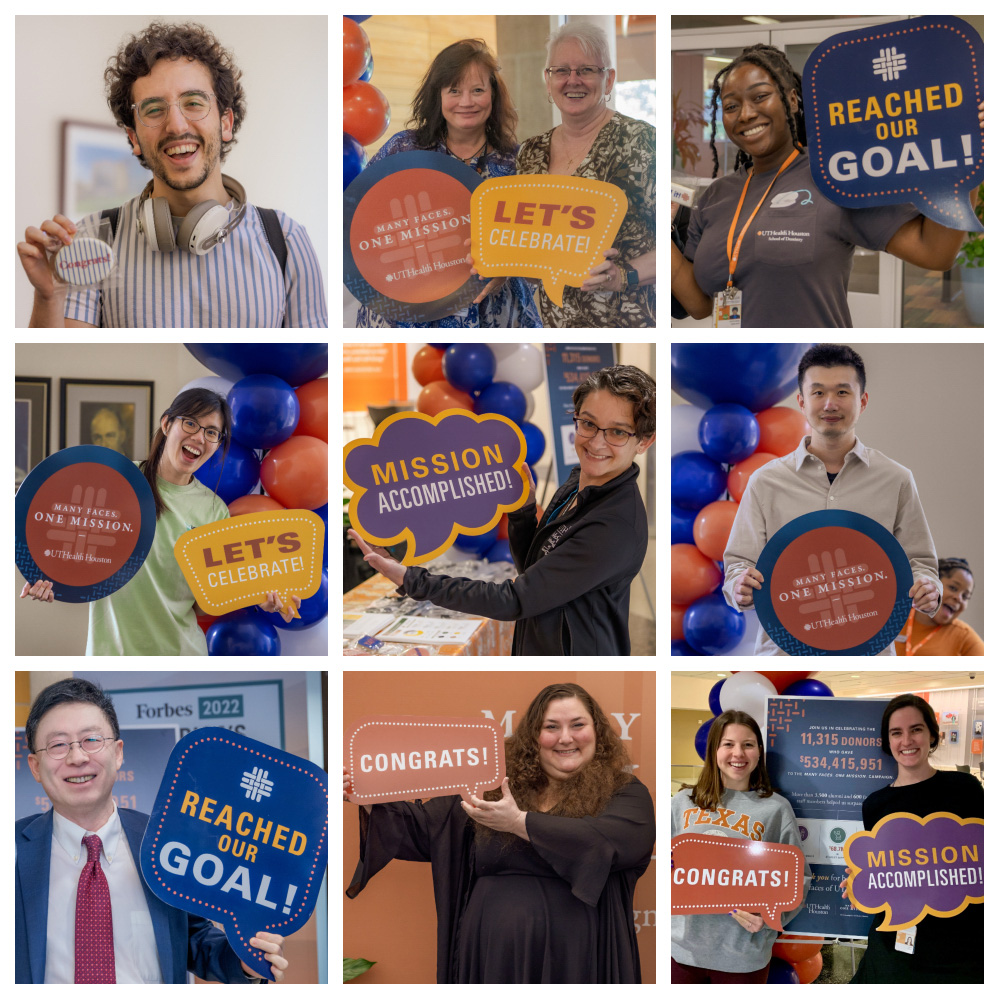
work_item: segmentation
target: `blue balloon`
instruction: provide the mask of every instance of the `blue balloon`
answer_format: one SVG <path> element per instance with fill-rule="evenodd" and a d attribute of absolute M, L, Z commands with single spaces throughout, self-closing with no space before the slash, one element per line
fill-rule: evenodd
<path fill-rule="evenodd" d="M 446 349 L 442 359 L 442 369 L 446 379 L 452 386 L 466 393 L 472 393 L 483 389 L 491 383 L 496 370 L 496 359 L 488 345 L 483 343 L 455 343 Z"/>
<path fill-rule="evenodd" d="M 243 617 L 233 620 L 229 616 L 225 616 L 210 626 L 206 633 L 208 656 L 279 656 L 281 649 L 280 640 L 274 626 L 259 618 Z"/>
<path fill-rule="evenodd" d="M 328 571 L 323 569 L 320 587 L 316 594 L 302 601 L 299 608 L 299 618 L 293 618 L 290 622 L 286 622 L 278 612 L 264 612 L 258 608 L 257 613 L 261 620 L 279 629 L 290 631 L 303 631 L 314 626 L 328 616 Z"/>
<path fill-rule="evenodd" d="M 348 134 L 344 132 L 343 137 L 343 184 L 344 190 L 356 178 L 368 163 L 368 158 L 364 147 Z"/>
<path fill-rule="evenodd" d="M 373 15 L 343 15 L 359 24 L 371 17 Z"/>
<path fill-rule="evenodd" d="M 769 984 L 800 984 L 800 978 L 791 964 L 780 958 L 772 957 L 770 961 L 768 976 L 766 982 Z"/>
<path fill-rule="evenodd" d="M 728 678 L 720 678 L 710 691 L 708 700 L 710 709 L 715 717 L 723 712 L 721 705 L 719 693 L 723 685 Z"/>
<path fill-rule="evenodd" d="M 486 553 L 485 558 L 490 562 L 497 562 L 504 561 L 513 564 L 514 561 L 510 550 L 509 541 L 506 539 L 498 539 Z"/>
<path fill-rule="evenodd" d="M 690 510 L 671 504 L 671 545 L 678 544 L 694 544 L 693 527 L 699 513 L 699 510 Z"/>
<path fill-rule="evenodd" d="M 706 655 L 722 655 L 737 646 L 744 635 L 746 625 L 744 616 L 729 606 L 720 592 L 714 592 L 693 602 L 683 615 L 683 631 L 685 640 L 696 649 Z"/>
<path fill-rule="evenodd" d="M 714 717 L 703 723 L 698 729 L 695 736 L 694 743 L 696 751 L 701 759 L 705 760 L 706 756 L 708 739 L 709 732 L 714 721 Z"/>
<path fill-rule="evenodd" d="M 484 558 L 485 554 L 492 548 L 497 539 L 499 527 L 495 526 L 484 534 L 470 535 L 457 535 L 453 544 L 462 551 L 474 554 L 478 558 Z"/>
<path fill-rule="evenodd" d="M 542 430 L 532 423 L 525 421 L 519 425 L 526 441 L 527 450 L 526 461 L 529 466 L 533 466 L 543 455 L 545 448 L 545 438 Z"/>
<path fill-rule="evenodd" d="M 796 388 L 798 361 L 811 344 L 762 344 L 742 341 L 742 343 L 676 344 L 671 347 L 671 383 L 673 390 L 689 402 L 706 409 L 718 403 L 739 403 L 756 413 L 775 405 Z"/>
<path fill-rule="evenodd" d="M 726 486 L 726 474 L 721 465 L 700 452 L 688 451 L 673 456 L 671 460 L 671 502 L 680 507 L 692 510 L 699 510 L 707 504 L 718 499 Z"/>
<path fill-rule="evenodd" d="M 291 437 L 299 421 L 300 407 L 298 398 L 290 385 L 273 375 L 262 374 L 248 376 L 237 382 L 229 392 L 227 400 L 232 411 L 234 439 L 249 448 L 264 449 L 272 448 Z"/>
<path fill-rule="evenodd" d="M 823 697 L 834 697 L 833 692 L 827 685 L 814 678 L 806 678 L 795 681 L 781 692 L 782 696 Z"/>
<path fill-rule="evenodd" d="M 478 414 L 499 414 L 507 417 L 515 423 L 519 423 L 524 420 L 527 407 L 527 402 L 523 391 L 513 383 L 498 381 L 489 385 L 479 393 L 474 403 L 474 412 Z"/>
<path fill-rule="evenodd" d="M 696 650 L 683 640 L 671 640 L 671 656 L 698 656 L 703 655 Z"/>
<path fill-rule="evenodd" d="M 273 374 L 295 388 L 323 376 L 328 371 L 328 343 L 185 343 L 185 347 L 204 365 L 211 371 L 234 382 L 253 374 Z"/>
<path fill-rule="evenodd" d="M 701 419 L 698 430 L 698 441 L 707 456 L 716 462 L 734 464 L 750 457 L 756 449 L 760 440 L 760 428 L 752 412 L 741 404 L 723 403 L 710 408 Z"/>
<path fill-rule="evenodd" d="M 196 478 L 220 497 L 227 505 L 238 497 L 249 494 L 259 481 L 260 461 L 252 450 L 236 441 L 231 441 L 227 454 L 223 457 L 223 448 L 218 448 L 211 458 L 194 473 Z"/>

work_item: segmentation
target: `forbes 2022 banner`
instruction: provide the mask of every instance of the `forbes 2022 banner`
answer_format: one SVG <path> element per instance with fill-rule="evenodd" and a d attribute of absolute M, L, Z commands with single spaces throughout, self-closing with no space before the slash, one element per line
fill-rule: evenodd
<path fill-rule="evenodd" d="M 969 193 L 984 177 L 984 142 L 978 119 L 978 106 L 984 99 L 983 39 L 969 23 L 955 16 L 917 17 L 832 36 L 815 48 L 807 61 L 802 78 L 812 175 L 822 194 L 835 203 L 852 208 L 911 203 L 935 222 L 955 230 L 984 231 L 970 206 Z"/>

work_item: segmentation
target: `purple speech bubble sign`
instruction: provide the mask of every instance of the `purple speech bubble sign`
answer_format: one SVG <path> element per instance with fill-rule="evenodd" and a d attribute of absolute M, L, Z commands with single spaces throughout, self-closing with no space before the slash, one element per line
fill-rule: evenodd
<path fill-rule="evenodd" d="M 962 819 L 952 813 L 938 812 L 923 818 L 902 811 L 884 816 L 872 830 L 854 833 L 845 844 L 844 856 L 850 870 L 847 892 L 855 906 L 867 913 L 886 912 L 879 930 L 890 931 L 912 926 L 929 914 L 940 917 L 951 917 L 961 912 L 971 903 L 982 903 L 984 896 L 984 821 L 980 818 Z"/>
<path fill-rule="evenodd" d="M 448 409 L 434 416 L 410 412 L 393 414 L 379 425 L 373 438 L 353 441 L 344 448 L 344 479 L 353 494 L 347 511 L 354 529 L 369 543 L 385 546 L 406 540 L 407 548 L 402 564 L 413 565 L 428 561 L 448 549 L 459 534 L 482 534 L 498 523 L 503 513 L 521 508 L 528 494 L 528 484 L 520 471 L 527 452 L 523 434 L 512 420 L 497 414 L 476 415 L 461 409 Z"/>

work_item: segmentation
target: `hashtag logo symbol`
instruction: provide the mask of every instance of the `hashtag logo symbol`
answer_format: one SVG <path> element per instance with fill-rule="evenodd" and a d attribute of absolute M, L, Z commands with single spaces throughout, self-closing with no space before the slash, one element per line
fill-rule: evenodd
<path fill-rule="evenodd" d="M 883 82 L 899 79 L 900 71 L 907 68 L 906 58 L 905 54 L 898 54 L 895 46 L 887 49 L 879 49 L 880 56 L 872 60 L 873 68 L 873 74 L 877 76 L 881 75 Z"/>
<path fill-rule="evenodd" d="M 246 790 L 246 797 L 256 802 L 260 802 L 263 797 L 270 797 L 275 782 L 268 780 L 268 771 L 255 767 L 252 771 L 243 773 L 240 787 Z"/>
<path fill-rule="evenodd" d="M 860 606 L 875 599 L 874 591 L 857 585 L 852 578 L 843 589 L 839 589 L 828 597 L 817 595 L 818 599 L 800 603 L 797 608 L 801 615 L 813 616 L 818 614 L 822 620 L 831 621 L 847 614 L 857 614 Z M 809 555 L 807 562 L 810 574 L 822 575 L 828 582 L 844 578 L 842 571 L 849 565 L 843 549 L 837 548 L 833 554 L 828 551 Z"/>

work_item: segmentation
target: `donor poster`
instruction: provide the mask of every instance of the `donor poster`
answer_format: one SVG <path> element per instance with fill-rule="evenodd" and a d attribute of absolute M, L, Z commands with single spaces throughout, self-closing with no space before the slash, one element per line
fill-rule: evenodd
<path fill-rule="evenodd" d="M 484 284 L 471 274 L 466 243 L 471 237 L 470 198 L 480 179 L 478 173 L 457 159 L 437 152 L 413 151 L 385 157 L 364 169 L 344 191 L 343 252 L 344 282 L 350 292 L 372 311 L 393 322 L 429 322 L 465 309 L 479 293 Z"/>
<path fill-rule="evenodd" d="M 382 547 L 406 540 L 408 548 L 401 562 L 406 566 L 426 562 L 447 550 L 459 534 L 482 534 L 498 523 L 503 513 L 521 508 L 530 490 L 521 470 L 527 452 L 523 433 L 511 419 L 495 414 L 476 415 L 464 409 L 448 409 L 432 417 L 421 413 L 404 412 L 391 415 L 380 423 L 373 438 L 351 441 L 344 449 L 344 480 L 352 495 L 347 511 L 353 528 L 368 542 Z"/>
<path fill-rule="evenodd" d="M 328 833 L 328 786 L 326 773 L 311 762 L 225 729 L 203 728 L 180 739 L 171 754 L 141 846 L 141 868 L 144 880 L 155 895 L 168 904 L 222 924 L 228 940 L 240 959 L 265 979 L 273 979 L 265 954 L 247 943 L 260 931 L 288 936 L 306 923 L 316 904 L 327 863 Z"/>
<path fill-rule="evenodd" d="M 955 16 L 924 16 L 834 35 L 815 48 L 807 61 L 802 78 L 811 169 L 821 193 L 833 202 L 853 209 L 912 202 L 925 215 L 944 226 L 965 231 L 984 231 L 970 206 L 969 194 L 984 178 L 984 142 L 978 119 L 978 106 L 984 99 L 984 41 L 969 23 Z"/>

